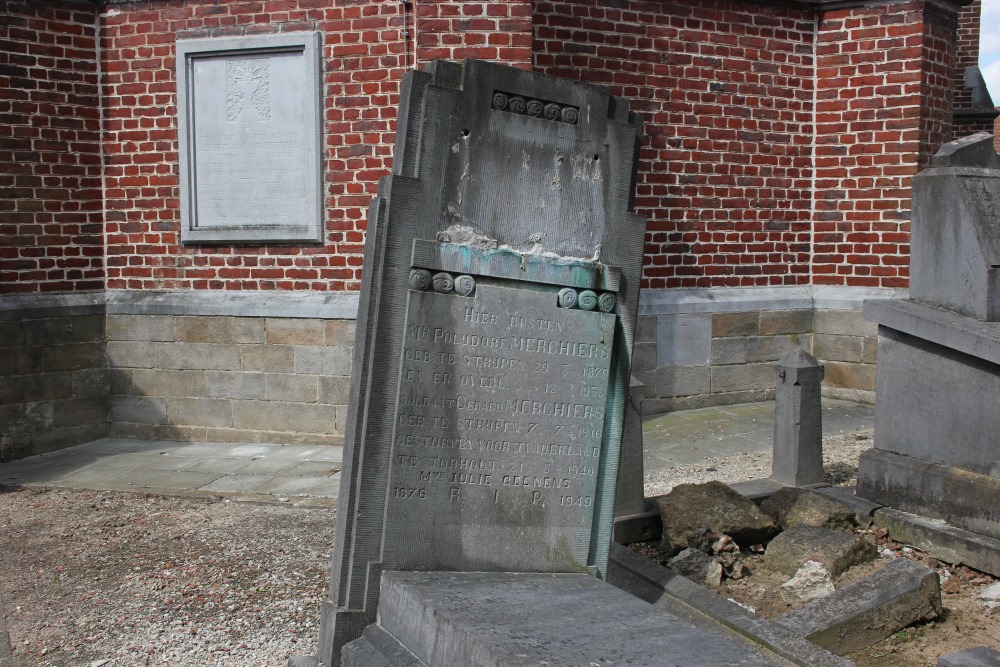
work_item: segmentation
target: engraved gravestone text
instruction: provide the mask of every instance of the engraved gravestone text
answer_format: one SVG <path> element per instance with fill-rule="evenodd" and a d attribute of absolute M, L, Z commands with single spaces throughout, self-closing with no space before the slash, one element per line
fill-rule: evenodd
<path fill-rule="evenodd" d="M 608 380 L 615 316 L 558 307 L 558 294 L 480 285 L 473 298 L 411 290 L 395 424 L 389 494 L 390 514 L 421 517 L 417 532 L 409 532 L 404 518 L 399 555 L 403 566 L 409 553 L 425 562 L 427 549 L 436 551 L 437 564 L 484 567 L 484 562 L 466 563 L 461 554 L 463 540 L 521 540 L 527 551 L 565 544 L 566 556 L 585 561 L 593 512 L 608 389 Z"/>

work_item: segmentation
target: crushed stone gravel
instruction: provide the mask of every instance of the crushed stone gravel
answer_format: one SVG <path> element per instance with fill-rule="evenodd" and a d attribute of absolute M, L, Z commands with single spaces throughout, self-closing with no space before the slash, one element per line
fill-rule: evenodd
<path fill-rule="evenodd" d="M 77 667 L 95 664 L 128 667 L 144 665 L 243 667 L 284 665 L 290 655 L 314 653 L 320 604 L 327 592 L 335 510 L 231 502 L 219 499 L 165 497 L 115 492 L 9 489 L 0 494 L 0 579 L 15 667 Z"/>

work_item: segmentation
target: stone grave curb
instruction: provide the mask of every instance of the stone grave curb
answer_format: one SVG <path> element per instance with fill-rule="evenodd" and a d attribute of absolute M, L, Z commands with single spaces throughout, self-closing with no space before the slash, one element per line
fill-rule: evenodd
<path fill-rule="evenodd" d="M 961 529 L 948 524 L 941 520 L 932 519 L 886 507 L 878 510 L 874 514 L 874 521 L 876 526 L 887 529 L 889 537 L 895 541 L 912 545 L 920 549 L 933 558 L 953 564 L 963 564 L 974 569 L 996 576 L 1000 576 L 1000 540 Z"/>
<path fill-rule="evenodd" d="M 804 667 L 848 667 L 854 663 L 838 656 L 801 637 L 790 630 L 769 620 L 757 616 L 751 612 L 672 571 L 648 560 L 629 548 L 614 544 L 610 552 L 608 581 L 642 599 L 653 604 L 665 596 L 707 617 L 796 665 Z"/>
<path fill-rule="evenodd" d="M 50 483 L 30 483 L 18 482 L 21 487 L 43 490 L 76 491 L 90 491 L 124 493 L 134 493 L 142 495 L 152 495 L 170 498 L 193 499 L 212 499 L 253 504 L 276 505 L 310 509 L 336 509 L 338 499 L 330 497 L 284 496 L 260 493 L 216 491 L 205 491 L 194 489 L 176 489 L 153 487 L 115 488 L 96 489 L 88 487 Z M 282 502 L 278 498 L 288 498 L 287 502 Z"/>
<path fill-rule="evenodd" d="M 905 558 L 897 558 L 890 561 L 879 571 L 843 588 L 774 619 L 777 623 L 840 655 L 865 648 L 916 622 L 937 617 L 941 610 L 941 594 L 938 574 L 933 569 Z"/>

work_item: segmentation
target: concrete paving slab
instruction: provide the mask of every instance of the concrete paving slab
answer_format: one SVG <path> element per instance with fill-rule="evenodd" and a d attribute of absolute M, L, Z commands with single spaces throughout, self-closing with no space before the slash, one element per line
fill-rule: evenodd
<path fill-rule="evenodd" d="M 296 460 L 273 457 L 253 459 L 243 465 L 239 470 L 242 474 L 267 474 L 272 475 L 279 474 L 284 470 L 296 465 Z"/>
<path fill-rule="evenodd" d="M 323 477 L 335 474 L 340 470 L 341 464 L 327 461 L 307 461 L 297 463 L 281 472 L 281 476 L 304 476 Z"/>
<path fill-rule="evenodd" d="M 227 444 L 211 443 L 188 443 L 182 447 L 172 452 L 172 455 L 187 457 L 207 458 L 213 456 L 218 456 L 233 446 L 231 443 Z"/>
<path fill-rule="evenodd" d="M 281 449 L 281 445 L 273 444 L 246 444 L 240 445 L 232 446 L 217 455 L 217 456 L 235 458 L 266 457 L 274 454 Z"/>
<path fill-rule="evenodd" d="M 200 490 L 204 491 L 233 492 L 256 492 L 258 487 L 275 478 L 271 475 L 245 474 L 230 474 L 219 477 L 219 475 L 213 480 L 197 487 Z"/>
<path fill-rule="evenodd" d="M 343 460 L 343 446 L 337 445 L 323 446 L 319 453 L 310 454 L 305 460 L 316 461 L 335 461 L 339 462 Z"/>
<path fill-rule="evenodd" d="M 247 466 L 247 459 L 239 458 L 210 457 L 194 461 L 190 461 L 183 469 L 191 472 L 197 472 L 227 474 Z"/>
<path fill-rule="evenodd" d="M 335 498 L 339 495 L 340 483 L 341 481 L 339 476 L 325 478 L 315 485 L 307 489 L 307 494 L 313 496 L 321 496 Z"/>
<path fill-rule="evenodd" d="M 122 469 L 112 466 L 107 466 L 99 464 L 95 464 L 75 471 L 65 475 L 61 480 L 63 484 L 74 487 L 92 488 L 103 489 L 104 485 L 123 473 Z"/>
<path fill-rule="evenodd" d="M 274 477 L 254 488 L 254 493 L 264 493 L 279 496 L 318 495 L 328 495 L 328 487 L 322 485 L 326 478 L 302 476 L 300 477 Z M 312 489 L 317 489 L 317 493 L 312 493 Z M 339 481 L 336 487 L 339 491 Z"/>
<path fill-rule="evenodd" d="M 189 470 L 192 466 L 205 459 L 202 457 L 187 457 L 163 455 L 156 457 L 146 457 L 149 463 L 144 467 L 154 470 Z"/>
<path fill-rule="evenodd" d="M 310 460 L 310 457 L 322 455 L 327 453 L 328 446 L 290 445 L 282 445 L 268 455 L 268 458 L 297 461 L 306 460 Z"/>
<path fill-rule="evenodd" d="M 200 489 L 221 476 L 217 473 L 208 473 L 177 471 L 168 471 L 145 469 L 137 469 L 132 471 L 128 475 L 115 478 L 114 482 L 127 484 L 127 488 L 134 490 L 183 490 Z"/>

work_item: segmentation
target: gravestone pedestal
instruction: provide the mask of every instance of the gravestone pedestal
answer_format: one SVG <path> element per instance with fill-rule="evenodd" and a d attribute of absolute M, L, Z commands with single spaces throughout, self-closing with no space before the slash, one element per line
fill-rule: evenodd
<path fill-rule="evenodd" d="M 1000 222 L 1000 157 L 993 151 L 991 135 L 981 135 L 949 143 L 933 158 L 932 167 L 915 177 L 910 300 L 865 302 L 865 317 L 879 323 L 878 367 L 874 449 L 863 454 L 859 466 L 857 495 L 896 509 L 946 521 L 959 528 L 995 538 L 1000 537 L 1000 398 Z"/>

